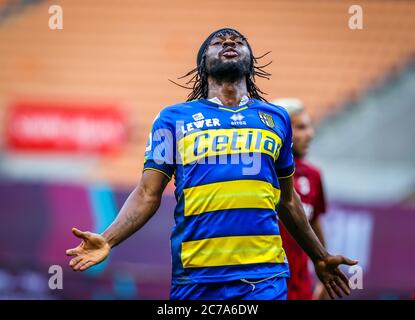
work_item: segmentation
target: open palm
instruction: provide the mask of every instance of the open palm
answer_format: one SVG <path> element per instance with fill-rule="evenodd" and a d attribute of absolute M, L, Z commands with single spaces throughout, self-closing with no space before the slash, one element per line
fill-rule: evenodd
<path fill-rule="evenodd" d="M 359 262 L 339 255 L 337 256 L 329 256 L 319 262 L 315 263 L 315 270 L 321 282 L 322 282 L 331 298 L 334 299 L 336 296 L 341 297 L 344 295 L 350 295 L 350 290 L 349 281 L 345 274 L 337 267 L 342 264 L 349 265 L 354 265 Z"/>
<path fill-rule="evenodd" d="M 74 258 L 70 260 L 69 264 L 74 271 L 83 271 L 101 262 L 108 256 L 111 249 L 110 245 L 107 242 L 101 235 L 95 233 L 87 232 L 89 231 L 83 232 L 76 228 L 73 228 L 72 231 L 74 235 L 83 241 L 75 248 L 69 249 L 65 252 L 69 256 L 74 256 Z"/>

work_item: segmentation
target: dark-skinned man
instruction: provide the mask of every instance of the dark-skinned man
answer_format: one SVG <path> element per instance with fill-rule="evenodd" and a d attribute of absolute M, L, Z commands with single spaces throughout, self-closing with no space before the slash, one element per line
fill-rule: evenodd
<path fill-rule="evenodd" d="M 332 297 L 349 294 L 348 278 L 337 268 L 341 264 L 352 265 L 358 263 L 342 256 L 330 256 L 311 228 L 298 195 L 294 189 L 293 174 L 295 169 L 291 150 L 292 138 L 290 119 L 285 109 L 267 103 L 254 81 L 254 76 L 269 76 L 257 63 L 247 39 L 235 29 L 225 28 L 214 32 L 204 41 L 198 53 L 196 68 L 188 73 L 193 85 L 187 101 L 163 109 L 154 121 L 145 154 L 144 171 L 140 181 L 126 201 L 114 222 L 101 234 L 80 231 L 74 227 L 73 234 L 83 240 L 78 247 L 66 251 L 71 257 L 70 266 L 75 270 L 84 270 L 104 260 L 112 249 L 140 229 L 158 209 L 163 191 L 174 174 L 177 205 L 174 212 L 175 224 L 171 237 L 172 271 L 171 299 L 213 299 L 222 300 L 257 299 L 270 300 L 285 299 L 287 292 L 286 279 L 289 275 L 288 263 L 282 245 L 277 216 L 314 263 L 316 272 Z"/>

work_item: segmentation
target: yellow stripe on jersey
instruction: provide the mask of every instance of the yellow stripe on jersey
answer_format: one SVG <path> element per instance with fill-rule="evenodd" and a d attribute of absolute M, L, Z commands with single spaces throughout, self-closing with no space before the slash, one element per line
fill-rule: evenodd
<path fill-rule="evenodd" d="M 170 176 L 166 173 L 164 171 L 153 168 L 148 167 L 150 168 L 145 168 L 144 167 L 143 172 L 147 170 L 150 170 L 158 172 L 164 174 L 169 180 L 173 177 Z"/>
<path fill-rule="evenodd" d="M 267 182 L 258 180 L 237 180 L 233 181 L 229 181 L 213 183 L 189 188 L 183 190 L 184 194 L 184 216 L 198 215 L 202 213 L 220 210 L 247 208 L 270 209 L 274 210 L 279 201 L 280 195 L 280 190 L 273 187 L 273 185 Z"/>
<path fill-rule="evenodd" d="M 194 241 L 183 242 L 181 254 L 182 263 L 184 268 L 212 267 L 217 266 L 235 265 L 259 263 L 283 263 L 285 260 L 285 253 L 282 247 L 281 237 L 278 235 L 255 235 L 251 236 L 236 236 L 212 238 Z"/>
<path fill-rule="evenodd" d="M 229 111 L 234 113 L 242 111 L 248 108 L 247 106 L 237 109 L 235 109 L 223 107 L 219 107 L 219 109 Z"/>
<path fill-rule="evenodd" d="M 279 152 L 282 145 L 282 140 L 276 133 L 268 130 L 251 128 L 236 128 L 232 129 L 212 129 L 195 132 L 184 137 L 178 141 L 178 147 L 181 163 L 184 165 L 198 161 L 200 159 L 211 156 L 254 152 L 266 154 L 274 158 L 274 162 L 278 158 Z"/>

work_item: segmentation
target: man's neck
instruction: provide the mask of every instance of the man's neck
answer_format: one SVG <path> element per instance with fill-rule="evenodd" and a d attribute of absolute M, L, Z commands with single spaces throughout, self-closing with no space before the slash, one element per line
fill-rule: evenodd
<path fill-rule="evenodd" d="M 232 83 L 220 82 L 210 77 L 208 79 L 208 99 L 217 98 L 221 101 L 224 106 L 234 107 L 239 105 L 242 98 L 247 95 L 246 81 L 245 77 Z"/>

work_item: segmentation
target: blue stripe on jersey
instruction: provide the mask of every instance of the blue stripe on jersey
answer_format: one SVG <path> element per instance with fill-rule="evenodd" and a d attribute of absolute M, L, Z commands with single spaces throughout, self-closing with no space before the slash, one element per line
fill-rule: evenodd
<path fill-rule="evenodd" d="M 181 192 L 183 188 L 187 188 L 200 185 L 223 181 L 240 180 L 241 178 L 246 180 L 251 179 L 265 181 L 271 183 L 275 188 L 279 188 L 278 178 L 273 163 L 273 159 L 268 156 L 262 156 L 259 154 L 252 154 L 254 155 L 245 154 L 243 158 L 251 163 L 246 165 L 236 163 L 236 164 L 231 163 L 231 159 L 237 160 L 236 156 L 227 155 L 224 159 L 227 163 L 210 164 L 210 162 L 215 161 L 219 162 L 216 156 L 207 158 L 205 164 L 191 164 L 180 167 L 182 168 L 177 174 L 177 176 L 182 175 L 186 176 L 186 179 L 181 183 L 176 186 L 179 187 L 179 192 Z"/>
<path fill-rule="evenodd" d="M 183 241 L 196 240 L 208 238 L 230 236 L 257 235 L 279 235 L 278 219 L 275 211 L 262 209 L 231 209 L 205 213 L 199 215 L 191 216 L 185 218 L 182 226 L 183 232 Z"/>

